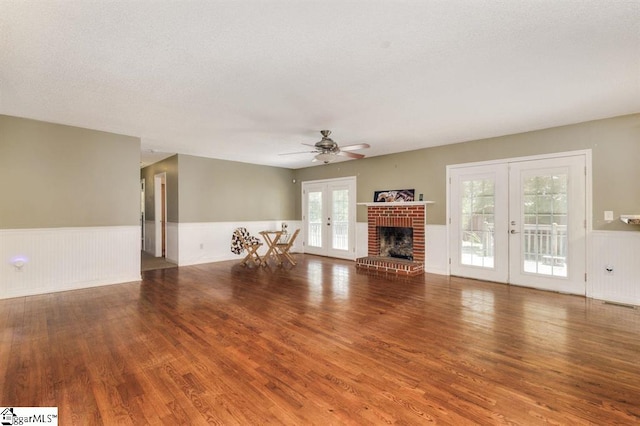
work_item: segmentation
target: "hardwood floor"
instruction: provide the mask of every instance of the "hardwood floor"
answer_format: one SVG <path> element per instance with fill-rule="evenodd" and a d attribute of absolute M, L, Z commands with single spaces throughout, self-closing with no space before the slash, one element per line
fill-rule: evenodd
<path fill-rule="evenodd" d="M 140 282 L 0 301 L 0 406 L 59 406 L 60 425 L 122 424 L 424 424 L 636 424 L 640 422 L 640 311 L 577 297 L 470 280 L 433 275 L 404 278 L 378 276 L 356 271 L 353 262 L 297 254 L 298 266 L 291 268 L 246 268 L 227 262 L 144 272 Z"/>

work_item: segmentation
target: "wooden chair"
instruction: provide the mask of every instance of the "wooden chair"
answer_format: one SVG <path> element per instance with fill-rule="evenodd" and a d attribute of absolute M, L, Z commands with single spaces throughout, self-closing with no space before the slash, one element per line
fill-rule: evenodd
<path fill-rule="evenodd" d="M 243 251 L 247 253 L 240 265 L 246 265 L 250 261 L 257 266 L 261 265 L 262 260 L 257 251 L 262 245 L 262 242 L 258 238 L 251 236 L 247 229 L 242 227 L 243 228 L 237 228 L 232 235 L 231 250 L 234 254 L 241 254 Z"/>
<path fill-rule="evenodd" d="M 294 243 L 301 229 L 297 229 L 291 236 L 288 240 L 284 241 L 279 240 L 277 244 L 275 244 L 275 250 L 280 260 L 280 264 L 282 265 L 286 259 L 288 261 L 293 265 L 296 265 L 295 259 L 290 255 L 290 250 Z"/>

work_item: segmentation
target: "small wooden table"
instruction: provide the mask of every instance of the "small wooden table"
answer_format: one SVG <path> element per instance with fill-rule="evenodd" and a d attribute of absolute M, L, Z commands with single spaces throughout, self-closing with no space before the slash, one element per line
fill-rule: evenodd
<path fill-rule="evenodd" d="M 266 253 L 263 257 L 262 264 L 263 266 L 267 266 L 267 263 L 270 257 L 273 257 L 279 265 L 283 264 L 276 250 L 276 246 L 278 243 L 284 231 L 260 231 L 259 234 L 261 234 L 267 245 L 268 249 Z"/>

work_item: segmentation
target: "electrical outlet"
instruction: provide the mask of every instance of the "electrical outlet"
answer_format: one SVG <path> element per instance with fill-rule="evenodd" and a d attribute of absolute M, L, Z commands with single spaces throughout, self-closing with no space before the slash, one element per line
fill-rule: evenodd
<path fill-rule="evenodd" d="M 604 211 L 604 220 L 609 222 L 614 220 L 614 218 L 613 211 Z"/>
<path fill-rule="evenodd" d="M 611 265 L 605 265 L 605 275 L 613 275 L 614 273 L 614 267 Z"/>

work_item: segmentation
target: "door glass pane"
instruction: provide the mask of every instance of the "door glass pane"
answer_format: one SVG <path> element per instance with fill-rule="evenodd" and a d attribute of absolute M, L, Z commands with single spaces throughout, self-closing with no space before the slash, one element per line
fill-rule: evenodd
<path fill-rule="evenodd" d="M 489 268 L 494 268 L 494 236 L 495 228 L 494 211 L 495 183 L 493 179 L 461 180 L 461 213 L 460 260 L 461 264 Z"/>
<path fill-rule="evenodd" d="M 322 210 L 322 191 L 310 191 L 308 194 L 308 240 L 307 244 L 312 247 L 322 247 L 322 221 L 323 217 Z"/>
<path fill-rule="evenodd" d="M 348 189 L 332 190 L 332 209 L 331 224 L 332 246 L 333 249 L 342 250 L 348 250 L 349 244 L 348 238 L 349 230 L 349 193 Z"/>
<path fill-rule="evenodd" d="M 567 215 L 567 174 L 549 174 L 524 177 L 522 181 L 522 194 L 524 218 L 523 226 L 522 251 L 523 255 L 522 264 L 524 272 L 562 277 L 567 277 Z"/>

